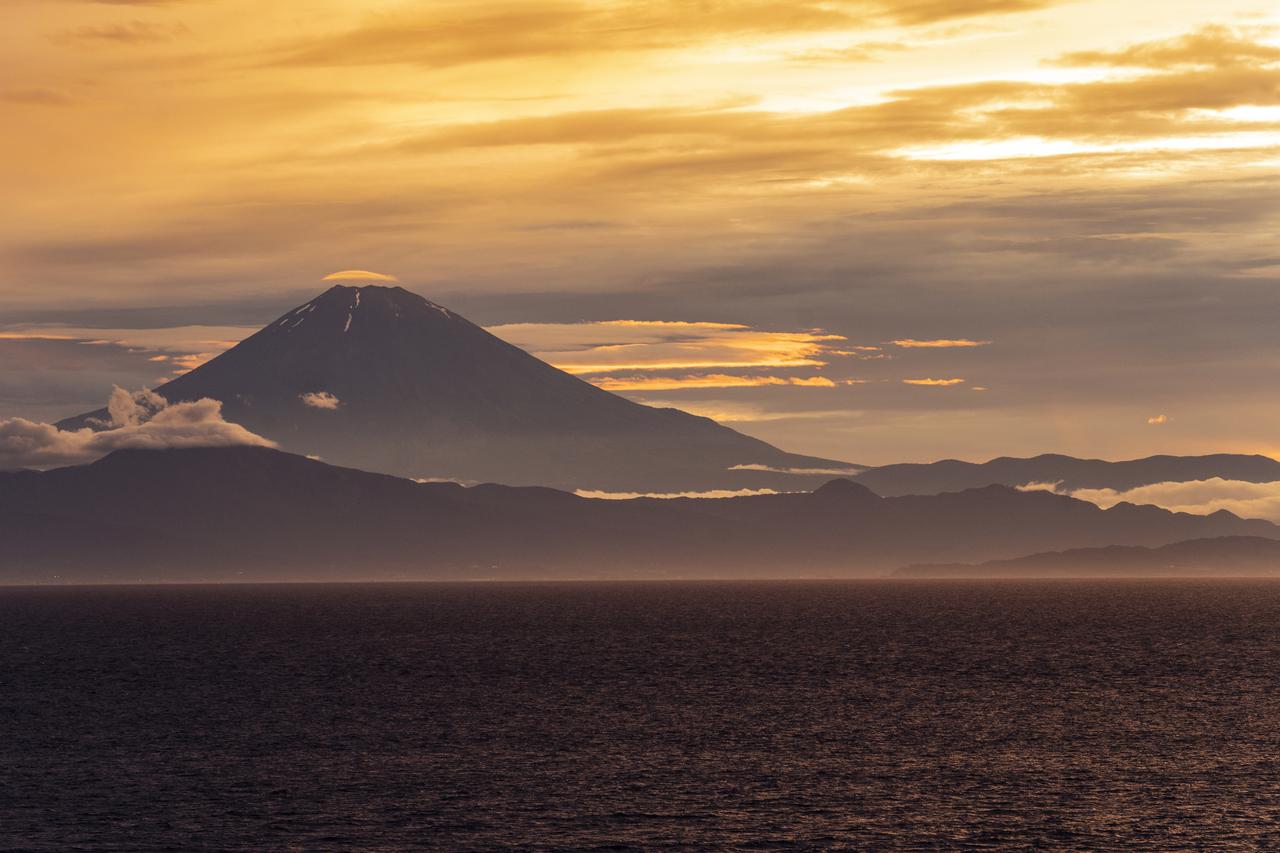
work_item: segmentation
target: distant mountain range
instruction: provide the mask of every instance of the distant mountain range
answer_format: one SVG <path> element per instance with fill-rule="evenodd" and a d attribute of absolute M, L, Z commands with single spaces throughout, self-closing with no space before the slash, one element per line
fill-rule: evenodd
<path fill-rule="evenodd" d="M 853 478 L 881 495 L 935 494 L 997 484 L 1017 487 L 1033 483 L 1057 483 L 1059 492 L 1107 488 L 1123 491 L 1160 482 L 1182 482 L 1215 478 L 1253 482 L 1280 482 L 1280 461 L 1261 455 L 1218 454 L 1199 456 L 1157 456 L 1125 461 L 1079 459 L 1054 453 L 1028 458 L 999 457 L 984 463 L 944 460 L 932 463 L 903 463 L 869 468 Z"/>
<path fill-rule="evenodd" d="M 905 567 L 893 573 L 900 577 L 1025 577 L 1173 575 L 1208 575 L 1222 577 L 1280 573 L 1280 540 L 1245 535 L 1189 540 L 1159 547 L 1111 546 L 1042 553 L 1009 560 L 988 561 L 976 564 L 925 564 Z"/>
<path fill-rule="evenodd" d="M 1225 511 L 1201 517 L 1123 503 L 1107 510 L 1066 496 L 994 486 L 942 495 L 883 498 L 850 480 L 836 480 L 810 492 L 720 499 L 594 500 L 551 489 L 424 483 L 335 466 L 263 447 L 226 447 L 173 450 L 121 450 L 89 466 L 0 473 L 0 582 L 40 582 L 481 578 L 826 576 L 880 574 L 910 563 L 981 562 L 1031 553 L 1118 544 L 1160 546 L 1189 539 L 1244 536 L 1280 539 L 1280 528 L 1266 521 L 1243 520 Z"/>
<path fill-rule="evenodd" d="M 337 286 L 290 312 L 214 359 L 155 390 L 172 403 L 209 397 L 221 401 L 226 418 L 277 442 L 287 450 L 362 469 L 408 477 L 639 492 L 758 488 L 803 488 L 821 483 L 826 477 L 789 475 L 766 470 L 732 470 L 744 464 L 777 469 L 842 469 L 849 463 L 792 454 L 701 417 L 673 409 L 644 406 L 601 389 L 553 367 L 494 336 L 451 311 L 397 286 Z M 104 409 L 59 422 L 64 430 L 90 426 L 107 416 Z"/>

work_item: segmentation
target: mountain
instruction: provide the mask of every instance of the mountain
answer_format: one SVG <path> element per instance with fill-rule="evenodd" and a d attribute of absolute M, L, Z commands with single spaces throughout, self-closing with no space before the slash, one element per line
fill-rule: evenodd
<path fill-rule="evenodd" d="M 990 561 L 978 564 L 928 564 L 909 566 L 894 572 L 899 577 L 956 577 L 1001 576 L 1024 577 L 1170 575 L 1215 575 L 1221 577 L 1280 573 L 1280 541 L 1270 538 L 1246 536 L 1228 536 L 1185 541 L 1159 547 L 1112 546 L 1043 553 L 1007 560 Z"/>
<path fill-rule="evenodd" d="M 847 463 L 790 454 L 704 418 L 676 410 L 644 406 L 608 392 L 546 364 L 443 307 L 399 287 L 337 286 L 290 312 L 214 359 L 155 390 L 172 403 L 208 397 L 222 401 L 226 418 L 280 443 L 286 450 L 353 467 L 407 477 L 547 485 L 570 489 L 652 492 L 774 486 L 799 489 L 822 481 L 763 471 L 729 470 L 737 465 L 809 469 L 849 468 Z M 104 409 L 60 422 L 63 429 L 81 428 L 107 416 Z"/>
<path fill-rule="evenodd" d="M 835 480 L 812 492 L 712 499 L 598 500 L 548 488 L 426 483 L 345 468 L 259 446 L 158 450 L 120 450 L 92 464 L 51 470 L 0 473 L 0 582 L 38 582 L 607 577 L 788 577 L 879 574 L 912 562 L 982 562 L 1035 552 L 1115 544 L 1158 546 L 1193 538 L 1240 535 L 1280 538 L 1280 528 L 1265 521 L 1243 520 L 1223 511 L 1206 517 L 1122 504 L 1105 511 L 1088 502 L 1043 492 L 1022 492 L 998 486 L 941 495 L 882 498 L 850 480 Z"/>
<path fill-rule="evenodd" d="M 854 477 L 881 495 L 934 494 L 997 484 L 1016 487 L 1033 483 L 1059 483 L 1058 491 L 1107 488 L 1123 491 L 1159 482 L 1182 482 L 1215 478 L 1256 482 L 1280 482 L 1280 461 L 1261 455 L 1219 454 L 1183 457 L 1162 455 L 1127 461 L 1110 461 L 1047 454 L 1029 458 L 1000 457 L 984 463 L 944 460 L 932 463 L 904 463 L 869 468 Z"/>

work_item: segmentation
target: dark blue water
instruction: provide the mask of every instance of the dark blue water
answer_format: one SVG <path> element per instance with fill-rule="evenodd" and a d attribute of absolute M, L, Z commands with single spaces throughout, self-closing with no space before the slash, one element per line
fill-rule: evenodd
<path fill-rule="evenodd" d="M 47 589 L 0 589 L 0 849 L 13 850 L 617 849 L 854 848 L 1256 849 L 1280 847 L 1280 583 L 877 583 L 841 584 L 457 585 Z"/>

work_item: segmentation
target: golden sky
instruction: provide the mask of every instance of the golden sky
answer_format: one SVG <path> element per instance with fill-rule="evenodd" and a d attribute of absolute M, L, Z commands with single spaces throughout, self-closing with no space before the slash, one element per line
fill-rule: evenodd
<path fill-rule="evenodd" d="M 788 448 L 862 463 L 1057 451 L 1102 456 L 1237 450 L 1277 452 L 1280 254 L 1280 13 L 1272 2 L 981 0 L 538 2 L 357 2 L 338 0 L 6 0 L 0 7 L 0 169 L 6 207 L 0 237 L 0 414 L 66 415 L 101 398 L 112 370 L 152 382 L 156 357 L 209 354 L 212 344 L 138 345 L 140 329 L 198 343 L 188 327 L 255 327 L 314 294 L 334 270 L 377 270 L 595 382 L 640 399 L 707 413 Z M 52 338 L 58 325 L 118 344 L 86 372 L 82 353 Z"/>

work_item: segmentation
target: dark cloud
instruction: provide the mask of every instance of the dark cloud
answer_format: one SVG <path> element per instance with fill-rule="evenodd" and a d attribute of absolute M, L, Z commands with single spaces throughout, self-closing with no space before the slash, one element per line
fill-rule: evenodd
<path fill-rule="evenodd" d="M 1086 51 L 1069 53 L 1056 60 L 1057 64 L 1071 66 L 1092 66 L 1105 65 L 1123 67 L 1151 68 L 1161 70 L 1177 66 L 1226 66 L 1280 61 L 1280 46 L 1259 40 L 1266 32 L 1235 29 L 1219 25 L 1212 25 L 1173 39 L 1142 42 L 1117 51 Z"/>
<path fill-rule="evenodd" d="M 676 0 L 657 0 L 604 6 L 569 2 L 529 5 L 502 3 L 437 6 L 369 17 L 363 26 L 281 47 L 273 61 L 291 65 L 364 65 L 402 63 L 438 68 L 492 61 L 679 48 L 711 39 L 846 30 L 877 24 L 923 25 L 964 18 L 1029 11 L 1057 4 L 1061 0 L 943 0 L 901 3 L 890 0 L 855 0 L 820 2 L 810 0 L 701 0 L 695 4 Z"/>
<path fill-rule="evenodd" d="M 912 46 L 899 42 L 877 41 L 865 41 L 855 43 L 841 48 L 807 51 L 793 54 L 789 57 L 791 61 L 801 63 L 829 64 L 860 63 L 872 62 L 889 54 L 910 50 Z"/>
<path fill-rule="evenodd" d="M 79 27 L 57 33 L 51 37 L 54 41 L 62 44 L 77 43 L 100 43 L 125 45 L 166 42 L 190 32 L 186 26 L 179 23 L 165 24 L 134 20 L 126 22 L 107 25 Z"/>
<path fill-rule="evenodd" d="M 34 88 L 30 89 L 22 89 L 0 90 L 0 101 L 16 104 L 22 104 L 42 106 L 65 106 L 72 103 L 73 99 L 61 91 L 44 88 Z"/>

